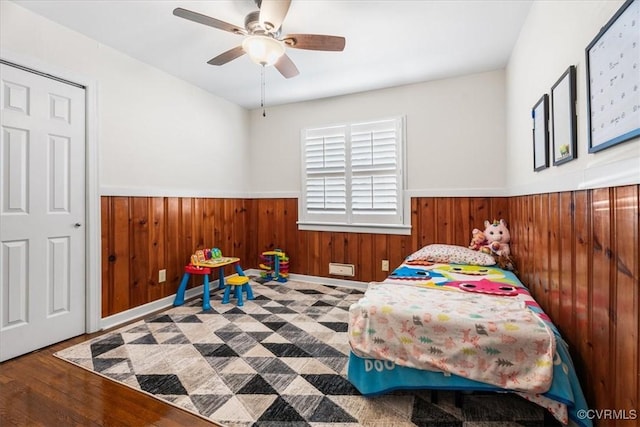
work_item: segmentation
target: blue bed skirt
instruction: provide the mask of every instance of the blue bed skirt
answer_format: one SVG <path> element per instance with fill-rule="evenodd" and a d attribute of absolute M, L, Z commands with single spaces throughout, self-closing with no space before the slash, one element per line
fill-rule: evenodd
<path fill-rule="evenodd" d="M 425 371 L 396 365 L 392 362 L 380 360 L 360 358 L 351 352 L 349 358 L 347 373 L 347 379 L 364 395 L 374 395 L 383 394 L 396 390 L 419 389 L 485 391 L 508 392 L 510 391 L 488 384 L 479 382 L 452 374 L 446 375 L 440 372 Z M 592 427 L 592 421 L 584 417 L 580 418 L 577 414 L 586 414 L 588 408 L 571 360 L 566 344 L 562 338 L 556 336 L 557 341 L 556 348 L 557 357 L 554 363 L 554 377 L 550 390 L 543 395 L 555 401 L 566 404 L 570 420 L 582 427 Z"/>

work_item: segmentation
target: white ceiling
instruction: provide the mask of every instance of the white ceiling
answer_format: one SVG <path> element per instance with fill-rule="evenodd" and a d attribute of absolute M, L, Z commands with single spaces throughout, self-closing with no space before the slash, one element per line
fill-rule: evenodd
<path fill-rule="evenodd" d="M 301 72 L 292 79 L 284 79 L 273 66 L 266 69 L 266 105 L 275 105 L 359 92 L 504 68 L 533 0 L 411 0 L 407 1 L 335 0 L 293 0 L 282 28 L 282 33 L 304 33 L 338 35 L 347 38 L 344 52 L 322 52 L 288 48 L 287 53 Z M 178 1 L 164 0 L 13 0 L 18 4 L 48 18 L 243 107 L 252 109 L 260 106 L 260 66 L 253 63 L 245 55 L 223 66 L 210 66 L 206 62 L 220 53 L 241 44 L 243 37 L 173 16 L 174 7 L 189 9 L 243 27 L 245 14 L 257 9 L 253 0 Z"/>

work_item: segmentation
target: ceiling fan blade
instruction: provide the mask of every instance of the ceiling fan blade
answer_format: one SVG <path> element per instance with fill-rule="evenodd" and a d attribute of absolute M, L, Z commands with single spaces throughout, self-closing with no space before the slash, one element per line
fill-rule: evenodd
<path fill-rule="evenodd" d="M 290 6 L 291 0 L 262 0 L 260 6 L 259 22 L 263 28 L 272 33 L 277 32 L 285 18 Z"/>
<path fill-rule="evenodd" d="M 297 76 L 299 73 L 299 71 L 291 59 L 284 53 L 280 58 L 274 65 L 277 70 L 287 79 Z"/>
<path fill-rule="evenodd" d="M 344 37 L 338 36 L 307 34 L 288 34 L 282 38 L 282 41 L 288 45 L 289 47 L 301 49 L 327 51 L 343 51 L 345 46 L 346 41 Z"/>
<path fill-rule="evenodd" d="M 177 8 L 173 10 L 173 15 L 195 22 L 209 26 L 226 31 L 241 35 L 247 34 L 246 30 L 242 28 L 226 22 L 192 11 L 181 8 Z"/>
<path fill-rule="evenodd" d="M 245 54 L 245 52 L 241 45 L 231 49 L 213 58 L 206 63 L 219 66 L 225 64 Z"/>

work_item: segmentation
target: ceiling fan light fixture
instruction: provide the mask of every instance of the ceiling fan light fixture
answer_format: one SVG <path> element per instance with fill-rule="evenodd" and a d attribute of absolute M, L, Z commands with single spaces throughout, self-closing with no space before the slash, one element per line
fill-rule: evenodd
<path fill-rule="evenodd" d="M 284 43 L 269 36 L 256 35 L 246 37 L 242 44 L 243 49 L 256 64 L 267 66 L 275 64 L 280 57 L 285 53 L 285 47 Z"/>

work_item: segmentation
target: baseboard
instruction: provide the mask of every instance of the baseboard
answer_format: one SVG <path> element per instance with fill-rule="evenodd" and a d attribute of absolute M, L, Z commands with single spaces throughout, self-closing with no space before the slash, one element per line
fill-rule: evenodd
<path fill-rule="evenodd" d="M 119 326 L 133 320 L 141 318 L 157 311 L 163 310 L 172 306 L 175 298 L 175 294 L 107 317 L 101 319 L 100 324 L 100 330 L 104 330 Z M 356 289 L 365 291 L 369 283 L 356 281 L 298 274 L 289 274 L 290 279 L 300 281 L 314 283 L 319 283 Z M 203 286 L 202 285 L 186 290 L 185 300 L 201 296 L 203 291 Z M 247 269 L 244 273 L 248 276 L 260 276 L 261 270 L 257 269 Z M 210 289 L 214 290 L 217 289 L 219 280 L 210 282 Z"/>
<path fill-rule="evenodd" d="M 157 300 L 110 316 L 101 319 L 100 326 L 101 330 L 109 329 L 148 315 L 154 312 L 166 309 L 172 306 L 175 298 L 175 294 Z M 203 285 L 202 285 L 186 290 L 184 299 L 187 300 L 202 295 L 203 289 Z M 210 282 L 210 289 L 215 290 L 218 286 L 218 280 Z"/>

